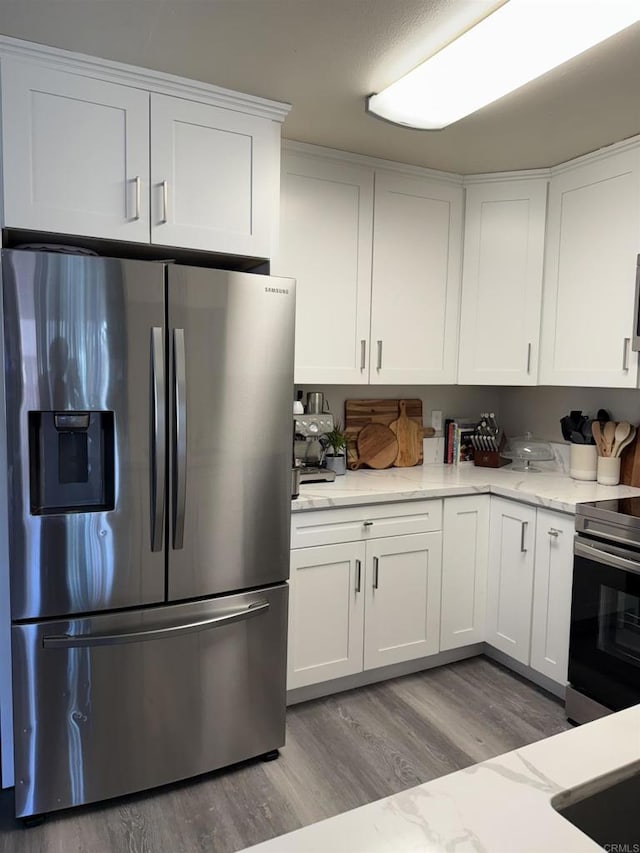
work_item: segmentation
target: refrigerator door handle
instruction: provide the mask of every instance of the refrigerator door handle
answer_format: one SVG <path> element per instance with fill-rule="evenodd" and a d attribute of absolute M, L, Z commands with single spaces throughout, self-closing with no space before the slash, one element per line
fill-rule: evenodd
<path fill-rule="evenodd" d="M 161 327 L 153 327 L 151 331 L 151 367 L 152 389 L 152 451 L 153 457 L 151 465 L 151 551 L 159 551 L 163 550 L 165 501 L 165 479 L 164 474 L 166 449 L 165 412 L 165 380 L 163 330 Z"/>
<path fill-rule="evenodd" d="M 174 340 L 174 446 L 173 450 L 174 466 L 173 523 L 173 549 L 178 550 L 183 548 L 186 498 L 186 465 L 187 443 L 186 404 L 186 373 L 185 334 L 184 329 L 175 328 L 173 332 Z"/>
<path fill-rule="evenodd" d="M 193 622 L 137 631 L 125 631 L 120 633 L 104 634 L 57 635 L 45 636 L 42 640 L 44 649 L 64 649 L 84 647 L 111 646 L 170 638 L 196 632 L 215 627 L 221 627 L 251 618 L 268 610 L 270 606 L 269 602 L 263 599 L 247 606 L 224 614 Z"/>

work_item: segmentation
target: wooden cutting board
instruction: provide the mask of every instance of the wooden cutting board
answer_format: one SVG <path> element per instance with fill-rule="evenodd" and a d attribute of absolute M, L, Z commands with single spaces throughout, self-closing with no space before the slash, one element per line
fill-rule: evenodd
<path fill-rule="evenodd" d="M 411 467 L 416 465 L 423 459 L 423 428 L 407 416 L 407 401 L 399 400 L 400 417 L 390 423 L 389 428 L 397 437 L 398 445 L 398 452 L 394 463 L 396 467 Z"/>
<path fill-rule="evenodd" d="M 398 453 L 398 440 L 390 428 L 382 424 L 376 423 L 370 423 L 365 425 L 359 433 L 356 440 L 358 456 L 357 460 L 350 464 L 350 468 L 355 469 L 366 465 L 375 469 L 384 469 L 392 466 Z"/>
<path fill-rule="evenodd" d="M 344 430 L 347 437 L 347 454 L 348 464 L 351 469 L 358 461 L 357 437 L 363 427 L 370 423 L 377 423 L 388 426 L 400 416 L 399 399 L 362 399 L 362 400 L 345 400 L 345 425 Z M 407 399 L 405 410 L 407 418 L 416 424 L 419 429 L 423 430 L 422 415 L 422 401 L 418 399 Z M 418 458 L 415 464 L 423 464 L 423 448 L 420 440 Z M 424 435 L 433 435 L 433 429 L 424 430 Z"/>
<path fill-rule="evenodd" d="M 632 442 L 622 451 L 621 458 L 621 462 L 620 483 L 640 488 L 640 426 L 636 426 L 636 436 Z"/>

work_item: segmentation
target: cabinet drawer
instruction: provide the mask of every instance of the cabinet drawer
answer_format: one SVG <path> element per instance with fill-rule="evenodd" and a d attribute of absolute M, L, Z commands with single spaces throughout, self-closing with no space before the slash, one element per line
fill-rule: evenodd
<path fill-rule="evenodd" d="M 294 513 L 292 517 L 291 534 L 291 548 L 298 548 L 399 535 L 436 531 L 442 529 L 442 499 L 437 500 L 411 501 L 336 509 Z"/>

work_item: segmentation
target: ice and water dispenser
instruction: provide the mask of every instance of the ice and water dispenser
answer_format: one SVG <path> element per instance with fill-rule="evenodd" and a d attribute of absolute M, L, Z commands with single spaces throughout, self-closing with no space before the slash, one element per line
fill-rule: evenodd
<path fill-rule="evenodd" d="M 30 477 L 30 502 L 32 515 L 42 515 L 110 510 L 114 508 L 114 416 L 112 411 L 30 411 L 29 415 Z"/>

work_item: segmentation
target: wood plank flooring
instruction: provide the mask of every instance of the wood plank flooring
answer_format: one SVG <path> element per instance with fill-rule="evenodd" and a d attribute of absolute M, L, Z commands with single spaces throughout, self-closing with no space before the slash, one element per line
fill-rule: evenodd
<path fill-rule="evenodd" d="M 570 728 L 560 702 L 484 656 L 292 707 L 287 715 L 287 743 L 276 762 L 252 762 L 148 793 L 50 815 L 44 825 L 26 830 L 13 819 L 13 792 L 0 794 L 0 853 L 228 853 L 361 805 Z"/>

